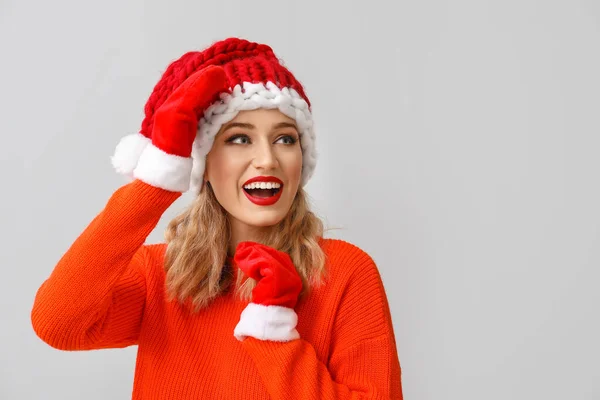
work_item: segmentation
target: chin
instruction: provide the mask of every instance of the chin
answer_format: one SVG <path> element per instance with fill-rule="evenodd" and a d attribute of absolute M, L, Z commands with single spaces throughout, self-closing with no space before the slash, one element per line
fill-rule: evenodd
<path fill-rule="evenodd" d="M 276 225 L 284 219 L 285 215 L 275 214 L 277 215 L 268 215 L 258 216 L 249 220 L 243 222 L 249 225 L 259 227 L 267 227 Z"/>

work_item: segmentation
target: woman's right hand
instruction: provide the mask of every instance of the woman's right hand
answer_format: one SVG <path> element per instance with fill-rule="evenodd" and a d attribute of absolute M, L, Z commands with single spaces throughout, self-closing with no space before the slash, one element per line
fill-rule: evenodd
<path fill-rule="evenodd" d="M 196 136 L 198 123 L 206 108 L 219 98 L 219 94 L 228 91 L 226 74 L 221 66 L 209 66 L 192 74 L 171 94 L 155 113 L 152 134 L 152 142 L 155 146 L 169 154 L 185 157 L 190 157 L 194 140 Z"/>
<path fill-rule="evenodd" d="M 193 162 L 191 156 L 194 141 L 196 137 L 199 119 L 210 105 L 219 99 L 220 93 L 229 92 L 226 74 L 223 68 L 219 66 L 210 66 L 192 74 L 179 86 L 155 112 L 153 127 L 151 138 L 152 144 L 145 147 L 133 172 L 134 177 L 153 186 L 176 192 L 186 192 L 190 186 L 192 166 Z"/>

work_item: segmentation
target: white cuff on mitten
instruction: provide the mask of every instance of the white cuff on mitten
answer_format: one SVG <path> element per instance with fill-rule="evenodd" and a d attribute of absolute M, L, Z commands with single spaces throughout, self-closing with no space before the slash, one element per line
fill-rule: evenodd
<path fill-rule="evenodd" d="M 141 154 L 137 165 L 133 172 L 133 177 L 138 179 L 150 185 L 174 192 L 185 192 L 190 188 L 191 173 L 193 161 L 191 157 L 183 157 L 166 153 L 151 143 L 146 146 Z"/>
<path fill-rule="evenodd" d="M 285 342 L 300 338 L 296 327 L 298 318 L 294 309 L 275 305 L 269 306 L 253 303 L 249 303 L 247 307 L 241 312 L 240 320 L 234 330 L 234 335 L 238 340 L 242 341 L 249 336 L 262 340 L 267 340 Z"/>

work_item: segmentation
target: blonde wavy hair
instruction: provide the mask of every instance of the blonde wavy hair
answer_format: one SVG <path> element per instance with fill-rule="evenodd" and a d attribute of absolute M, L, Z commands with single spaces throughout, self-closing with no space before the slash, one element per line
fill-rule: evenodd
<path fill-rule="evenodd" d="M 234 284 L 235 295 L 243 300 L 250 301 L 256 282 L 240 273 L 235 281 L 231 270 L 226 266 L 231 230 L 226 210 L 219 203 L 208 181 L 188 208 L 169 223 L 165 235 L 167 246 L 165 258 L 166 290 L 170 301 L 177 299 L 182 305 L 190 301 L 194 313 L 206 307 L 217 297 L 229 289 L 230 285 Z M 321 246 L 324 230 L 323 223 L 309 208 L 307 193 L 300 187 L 285 218 L 279 223 L 267 229 L 256 241 L 289 254 L 303 282 L 303 289 L 299 297 L 306 296 L 313 287 L 320 285 L 327 276 L 325 266 L 326 258 Z"/>

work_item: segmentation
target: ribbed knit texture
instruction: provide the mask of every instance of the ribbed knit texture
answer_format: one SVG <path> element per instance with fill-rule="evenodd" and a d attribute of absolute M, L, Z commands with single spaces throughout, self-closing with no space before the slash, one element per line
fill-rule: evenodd
<path fill-rule="evenodd" d="M 33 327 L 37 335 L 52 347 L 64 350 L 86 350 L 139 345 L 132 399 L 303 399 L 402 399 L 401 372 L 387 298 L 378 270 L 372 259 L 358 247 L 340 240 L 324 239 L 322 245 L 328 259 L 329 280 L 296 305 L 300 339 L 287 342 L 262 341 L 251 337 L 241 342 L 234 337 L 233 331 L 247 302 L 236 299 L 232 290 L 219 297 L 207 308 L 194 315 L 176 302 L 167 302 L 165 294 L 164 244 L 148 245 L 143 244 L 164 212 L 181 194 L 156 188 L 137 180 L 120 188 L 112 195 L 104 209 L 76 240 L 38 290 L 31 315 Z"/>

